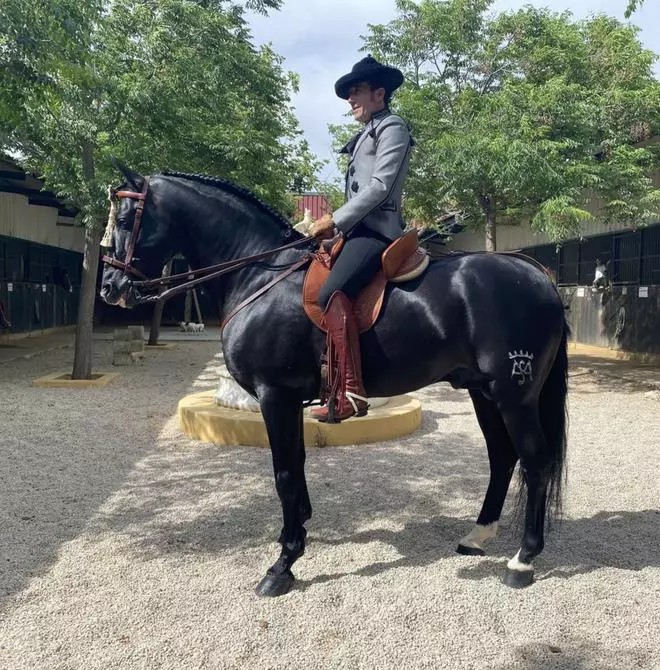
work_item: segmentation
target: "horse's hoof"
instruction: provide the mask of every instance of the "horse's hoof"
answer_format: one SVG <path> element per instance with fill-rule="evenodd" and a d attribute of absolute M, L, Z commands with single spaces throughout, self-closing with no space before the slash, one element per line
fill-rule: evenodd
<path fill-rule="evenodd" d="M 473 547 L 469 547 L 459 543 L 456 550 L 458 554 L 469 556 L 485 556 L 485 551 L 481 548 Z"/>
<path fill-rule="evenodd" d="M 259 583 L 255 589 L 256 594 L 261 597 L 277 597 L 286 594 L 291 588 L 295 580 L 293 575 L 289 570 L 283 574 L 278 575 L 272 574 L 267 574 Z"/>
<path fill-rule="evenodd" d="M 534 570 L 515 570 L 507 568 L 505 575 L 503 579 L 504 584 L 512 588 L 523 588 L 532 584 L 534 580 Z"/>

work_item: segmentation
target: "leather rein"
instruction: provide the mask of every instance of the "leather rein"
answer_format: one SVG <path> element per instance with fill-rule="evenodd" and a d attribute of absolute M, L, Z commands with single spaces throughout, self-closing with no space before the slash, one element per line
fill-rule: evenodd
<path fill-rule="evenodd" d="M 171 276 L 149 279 L 132 265 L 134 258 L 134 251 L 140 229 L 144 207 L 149 185 L 149 177 L 146 177 L 141 192 L 129 191 L 115 191 L 112 197 L 134 199 L 138 201 L 135 218 L 124 262 L 107 255 L 102 256 L 103 262 L 128 274 L 137 277 L 137 281 L 132 281 L 131 286 L 135 288 L 151 289 L 173 283 L 183 279 L 189 280 L 156 294 L 138 297 L 137 301 L 142 304 L 166 300 L 180 293 L 185 292 L 198 285 L 243 268 L 283 251 L 308 245 L 313 241 L 307 236 L 271 250 L 205 267 L 194 269 Z M 290 264 L 286 270 L 278 275 L 270 282 L 253 294 L 240 305 L 241 308 L 264 293 L 272 286 L 291 274 L 296 270 L 311 261 L 314 256 L 310 253 Z M 237 309 L 226 321 L 233 316 Z"/>

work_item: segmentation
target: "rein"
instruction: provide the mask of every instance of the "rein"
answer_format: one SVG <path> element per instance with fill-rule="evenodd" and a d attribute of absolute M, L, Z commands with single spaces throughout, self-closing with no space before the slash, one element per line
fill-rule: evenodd
<path fill-rule="evenodd" d="M 168 284 L 175 280 L 183 278 L 188 278 L 192 275 L 203 274 L 204 275 L 170 288 L 156 295 L 140 297 L 139 301 L 145 303 L 166 300 L 193 287 L 243 268 L 285 250 L 301 247 L 310 243 L 309 238 L 303 238 L 265 252 L 182 273 L 157 279 L 146 280 L 131 282 L 135 288 L 145 287 L 150 288 L 155 286 Z M 277 280 L 289 274 L 311 260 L 312 256 L 310 253 L 303 258 L 293 262 L 285 272 L 276 276 Z"/>
<path fill-rule="evenodd" d="M 280 252 L 309 245 L 312 241 L 309 237 L 304 237 L 271 250 L 205 267 L 166 277 L 149 279 L 132 265 L 134 251 L 140 229 L 144 206 L 149 186 L 149 177 L 146 177 L 141 192 L 127 191 L 115 191 L 113 197 L 139 200 L 124 262 L 107 255 L 102 256 L 103 262 L 128 274 L 137 277 L 138 281 L 131 281 L 131 287 L 146 289 L 167 285 L 185 278 L 189 280 L 157 294 L 146 296 L 136 296 L 138 302 L 142 304 L 166 300 L 193 287 L 270 257 Z M 306 254 L 303 258 L 292 262 L 284 272 L 277 275 L 273 281 L 267 284 L 268 288 L 311 260 L 313 254 Z"/>

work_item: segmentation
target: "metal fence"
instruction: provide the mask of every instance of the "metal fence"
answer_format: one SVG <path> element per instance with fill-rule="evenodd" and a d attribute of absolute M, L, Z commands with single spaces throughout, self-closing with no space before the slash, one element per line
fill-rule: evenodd
<path fill-rule="evenodd" d="M 9 332 L 21 332 L 36 331 L 54 327 L 74 325 L 77 319 L 78 299 L 82 268 L 82 253 L 0 235 L 0 297 L 5 315 L 12 325 Z M 65 271 L 72 285 L 70 291 L 65 287 L 62 278 Z"/>
<path fill-rule="evenodd" d="M 3 304 L 5 316 L 12 323 L 9 332 L 23 332 L 43 330 L 48 328 L 75 325 L 77 318 L 79 291 L 77 287 L 70 292 L 61 287 L 50 284 L 40 284 L 24 282 L 12 282 L 0 281 L 0 300 Z"/>
<path fill-rule="evenodd" d="M 535 258 L 555 272 L 559 285 L 588 285 L 592 283 L 597 263 L 609 263 L 609 272 L 613 285 L 660 285 L 660 223 L 634 231 L 622 231 L 566 242 L 560 245 L 550 244 L 524 248 L 523 252 Z"/>

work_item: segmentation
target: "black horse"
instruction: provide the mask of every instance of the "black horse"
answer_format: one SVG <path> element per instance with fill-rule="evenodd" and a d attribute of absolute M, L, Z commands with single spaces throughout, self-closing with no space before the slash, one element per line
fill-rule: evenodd
<path fill-rule="evenodd" d="M 522 546 L 506 568 L 505 583 L 518 588 L 533 581 L 533 560 L 544 548 L 544 521 L 559 512 L 566 445 L 567 329 L 563 305 L 551 281 L 536 267 L 517 257 L 482 253 L 452 255 L 433 261 L 422 276 L 407 283 L 388 286 L 383 311 L 375 326 L 361 336 L 365 388 L 369 396 L 396 396 L 443 380 L 469 391 L 487 446 L 491 472 L 488 489 L 474 529 L 458 543 L 459 553 L 483 555 L 485 542 L 494 536 L 515 465 L 520 458 L 522 478 L 527 487 Z M 257 586 L 257 594 L 272 596 L 286 593 L 293 584 L 292 564 L 304 553 L 306 531 L 304 525 L 312 513 L 304 472 L 303 402 L 318 397 L 320 382 L 319 360 L 326 338 L 304 314 L 301 293 L 305 269 L 300 268 L 238 312 L 222 330 L 222 346 L 227 367 L 239 384 L 258 399 L 270 441 L 276 486 L 283 510 L 280 557 Z M 159 277 L 163 264 L 176 253 L 182 253 L 195 269 L 277 248 L 300 237 L 286 220 L 251 193 L 223 179 L 167 172 L 147 178 L 121 167 L 126 179 L 119 194 L 111 260 L 104 268 L 101 296 L 106 302 L 131 307 L 139 301 L 131 275 Z M 265 262 L 256 262 L 208 283 L 224 319 L 247 298 L 307 252 L 287 248 Z"/>

